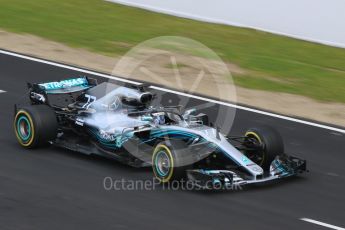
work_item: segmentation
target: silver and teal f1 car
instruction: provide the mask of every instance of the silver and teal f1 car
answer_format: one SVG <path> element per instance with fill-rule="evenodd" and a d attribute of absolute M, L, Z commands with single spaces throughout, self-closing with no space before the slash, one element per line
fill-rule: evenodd
<path fill-rule="evenodd" d="M 56 146 L 87 154 L 96 154 L 115 159 L 123 163 L 136 167 L 152 167 L 154 175 L 161 183 L 167 183 L 185 178 L 204 188 L 211 188 L 216 185 L 225 187 L 248 184 L 265 182 L 292 176 L 306 171 L 306 161 L 289 155 L 285 154 L 282 138 L 276 131 L 268 127 L 251 128 L 241 136 L 233 137 L 223 135 L 218 128 L 210 126 L 207 114 L 198 114 L 193 110 L 182 111 L 180 106 L 151 106 L 156 97 L 143 85 L 119 85 L 106 82 L 97 85 L 97 80 L 81 77 L 56 82 L 28 84 L 30 104 L 26 105 L 15 105 L 14 130 L 19 143 L 26 148 L 34 148 L 49 143 Z"/>

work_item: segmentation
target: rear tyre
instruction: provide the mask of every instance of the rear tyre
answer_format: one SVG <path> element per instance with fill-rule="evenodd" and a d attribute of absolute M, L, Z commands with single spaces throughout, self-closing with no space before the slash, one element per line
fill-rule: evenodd
<path fill-rule="evenodd" d="M 188 152 L 186 144 L 183 141 L 171 140 L 169 141 L 163 141 L 157 144 L 153 151 L 152 160 L 152 167 L 155 178 L 159 180 L 162 183 L 166 183 L 174 181 L 179 181 L 182 179 L 186 178 L 186 170 L 191 168 L 193 163 L 192 154 Z"/>
<path fill-rule="evenodd" d="M 14 131 L 18 140 L 19 144 L 26 148 L 33 148 L 47 144 L 50 141 L 55 140 L 57 133 L 58 126 L 56 117 L 55 113 L 53 109 L 46 105 L 33 105 L 29 106 L 23 107 L 16 112 L 14 120 Z"/>
<path fill-rule="evenodd" d="M 252 128 L 248 130 L 245 134 L 249 142 L 253 143 L 260 148 L 256 150 L 247 152 L 246 155 L 257 164 L 261 166 L 265 171 L 269 170 L 271 163 L 275 158 L 276 156 L 284 153 L 284 145 L 283 140 L 281 136 L 277 131 L 270 127 L 264 126 L 262 127 Z"/>

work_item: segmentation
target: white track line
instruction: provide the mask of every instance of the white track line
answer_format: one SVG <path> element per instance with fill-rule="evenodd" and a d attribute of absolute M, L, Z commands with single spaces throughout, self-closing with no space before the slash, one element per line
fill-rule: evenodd
<path fill-rule="evenodd" d="M 189 94 L 164 88 L 155 86 L 151 86 L 150 88 L 175 94 L 189 97 L 209 102 L 230 107 L 247 111 L 260 114 L 277 118 L 294 122 L 316 127 L 333 131 L 345 134 L 345 130 L 329 126 L 307 121 L 286 116 L 268 112 L 263 111 L 256 109 L 245 107 L 230 103 L 223 102 L 203 97 Z M 129 83 L 135 84 L 137 85 L 142 83 L 133 81 L 122 78 L 96 72 L 68 65 L 45 60 L 11 52 L 10 51 L 0 50 L 0 53 L 32 61 L 46 64 L 62 68 L 68 69 L 85 73 L 90 74 L 101 77 Z"/>
<path fill-rule="evenodd" d="M 301 218 L 300 220 L 304 221 L 318 225 L 329 228 L 337 230 L 345 230 L 345 228 L 340 227 L 333 225 L 325 223 L 315 220 L 307 218 Z"/>
<path fill-rule="evenodd" d="M 0 89 L 0 93 L 5 93 L 7 91 L 1 90 Z"/>

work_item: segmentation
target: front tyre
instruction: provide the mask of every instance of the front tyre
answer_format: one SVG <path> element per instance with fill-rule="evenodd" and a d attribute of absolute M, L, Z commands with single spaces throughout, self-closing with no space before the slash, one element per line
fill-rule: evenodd
<path fill-rule="evenodd" d="M 30 106 L 22 107 L 16 112 L 14 120 L 14 131 L 18 141 L 20 145 L 26 148 L 34 148 L 48 143 L 56 138 L 58 125 L 55 113 L 53 109 L 46 105 L 32 105 Z"/>
<path fill-rule="evenodd" d="M 247 139 L 245 143 L 249 144 L 249 146 L 259 146 L 255 149 L 246 152 L 247 157 L 248 157 L 257 164 L 261 166 L 265 171 L 269 171 L 272 162 L 276 156 L 284 153 L 284 145 L 283 140 L 281 136 L 277 131 L 270 127 L 264 126 L 249 129 L 245 134 Z"/>
<path fill-rule="evenodd" d="M 162 183 L 167 183 L 173 181 L 177 181 L 182 179 L 186 177 L 186 170 L 190 168 L 194 162 L 192 160 L 192 155 L 187 151 L 187 147 L 185 143 L 181 141 L 163 141 L 158 143 L 154 149 L 152 157 L 152 167 L 155 178 L 159 180 Z"/>

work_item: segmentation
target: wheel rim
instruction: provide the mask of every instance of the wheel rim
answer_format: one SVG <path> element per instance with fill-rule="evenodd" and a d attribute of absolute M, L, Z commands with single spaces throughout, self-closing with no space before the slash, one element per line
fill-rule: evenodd
<path fill-rule="evenodd" d="M 164 177 L 165 177 L 169 174 L 171 165 L 169 156 L 168 155 L 164 150 L 160 150 L 157 154 L 156 156 L 155 163 L 156 170 L 159 176 Z"/>
<path fill-rule="evenodd" d="M 29 121 L 27 117 L 25 116 L 20 116 L 17 121 L 17 132 L 19 136 L 24 142 L 29 140 L 29 139 L 31 135 L 31 126 Z"/>

